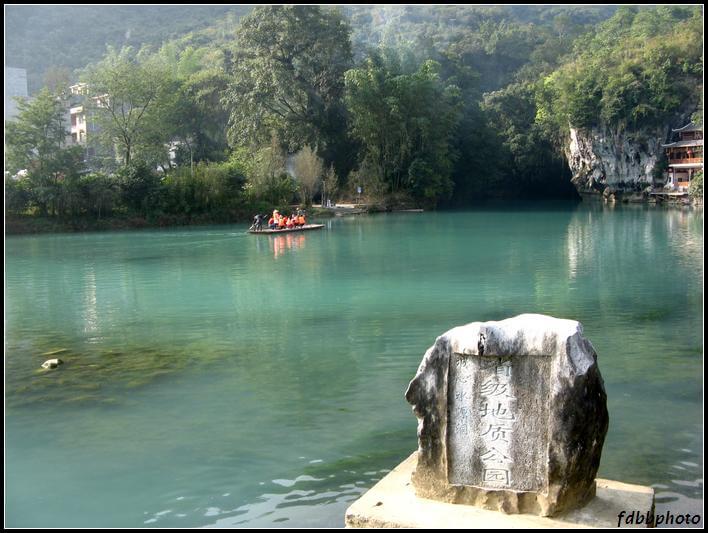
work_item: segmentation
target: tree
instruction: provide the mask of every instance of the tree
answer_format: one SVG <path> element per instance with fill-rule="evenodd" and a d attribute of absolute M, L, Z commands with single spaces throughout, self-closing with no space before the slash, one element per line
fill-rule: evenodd
<path fill-rule="evenodd" d="M 318 192 L 324 170 L 323 162 L 309 146 L 306 146 L 294 156 L 294 170 L 298 185 L 298 189 L 302 202 L 307 206 L 311 206 L 314 195 Z"/>
<path fill-rule="evenodd" d="M 170 110 L 171 120 L 175 127 L 174 136 L 179 143 L 176 148 L 174 160 L 178 165 L 189 163 L 193 173 L 194 163 L 201 161 L 224 161 L 227 157 L 228 144 L 226 137 L 229 115 L 222 101 L 222 96 L 228 87 L 230 78 L 226 71 L 229 51 L 214 46 L 196 48 L 190 44 L 185 45 L 178 41 L 170 41 L 162 46 L 156 55 L 171 71 L 180 85 L 176 95 L 175 103 Z"/>
<path fill-rule="evenodd" d="M 379 176 L 388 186 L 391 194 L 406 193 L 426 204 L 435 204 L 437 200 L 448 195 L 452 189 L 450 174 L 455 157 L 451 142 L 459 116 L 459 90 L 455 85 L 443 85 L 438 76 L 439 64 L 434 61 L 426 61 L 414 72 L 404 72 L 396 54 L 384 51 L 370 56 L 361 68 L 346 72 L 347 103 L 351 117 L 353 135 L 362 143 L 369 166 L 376 169 Z"/>
<path fill-rule="evenodd" d="M 322 205 L 328 205 L 327 203 L 328 199 L 334 198 L 336 200 L 340 186 L 338 177 L 334 168 L 331 164 L 330 166 L 325 174 L 323 181 L 322 201 Z"/>
<path fill-rule="evenodd" d="M 96 215 L 99 220 L 102 215 L 110 215 L 113 208 L 118 201 L 119 193 L 117 181 L 106 175 L 101 173 L 91 173 L 81 176 L 78 182 L 83 202 L 82 208 L 85 212 Z"/>
<path fill-rule="evenodd" d="M 159 198 L 161 185 L 160 179 L 152 169 L 143 161 L 133 161 L 120 169 L 117 174 L 118 181 L 121 191 L 123 200 L 128 207 L 135 212 L 146 215 L 156 206 Z"/>
<path fill-rule="evenodd" d="M 703 198 L 703 172 L 699 170 L 693 177 L 690 183 L 688 191 L 690 198 Z"/>
<path fill-rule="evenodd" d="M 492 149 L 501 163 L 505 165 L 502 182 L 513 195 L 525 197 L 574 194 L 560 146 L 554 143 L 554 138 L 548 135 L 542 126 L 536 123 L 537 108 L 535 86 L 529 83 L 518 83 L 509 85 L 501 90 L 486 94 L 483 105 L 483 110 L 489 123 L 494 124 L 497 146 Z"/>
<path fill-rule="evenodd" d="M 7 122 L 5 127 L 6 149 L 6 168 L 12 175 L 21 170 L 27 170 L 27 179 L 29 184 L 31 203 L 38 207 L 42 214 L 58 214 L 62 209 L 63 188 L 65 183 L 77 177 L 81 169 L 82 159 L 82 151 L 80 147 L 66 147 L 67 134 L 64 119 L 64 102 L 62 98 L 45 88 L 33 99 L 28 101 L 18 100 L 19 115 L 16 120 Z"/>
<path fill-rule="evenodd" d="M 12 177 L 7 171 L 5 174 L 5 196 L 4 196 L 6 212 L 20 214 L 24 212 L 29 208 L 31 200 L 31 192 L 28 180 L 21 177 Z"/>
<path fill-rule="evenodd" d="M 249 145 L 267 142 L 273 132 L 292 150 L 308 143 L 322 153 L 329 145 L 337 144 L 337 136 L 346 133 L 346 125 L 342 126 L 343 74 L 351 64 L 352 56 L 349 38 L 350 30 L 344 18 L 336 11 L 316 6 L 264 6 L 256 8 L 250 15 L 244 18 L 237 34 L 239 48 L 234 67 L 235 71 L 233 80 L 225 98 L 230 110 L 229 138 L 232 144 Z M 330 154 L 330 161 L 336 159 L 336 154 Z"/>
<path fill-rule="evenodd" d="M 703 71 L 702 58 L 703 29 L 701 8 L 697 6 L 666 6 L 640 9 L 635 7 L 623 6 L 618 9 L 615 15 L 597 28 L 594 36 L 577 41 L 575 54 L 551 75 L 546 77 L 540 91 L 540 118 L 548 123 L 555 121 L 558 127 L 566 129 L 569 122 L 574 128 L 607 127 L 619 130 L 661 125 L 670 121 L 686 102 L 697 102 L 700 98 Z"/>
<path fill-rule="evenodd" d="M 190 152 L 190 159 L 197 161 L 220 161 L 225 159 L 228 147 L 226 135 L 229 117 L 228 111 L 223 104 L 221 97 L 228 87 L 229 79 L 223 69 L 215 67 L 197 72 L 186 79 L 182 86 L 183 96 L 186 101 L 185 105 L 181 107 L 181 112 L 177 122 L 179 124 L 178 135 Z"/>
<path fill-rule="evenodd" d="M 174 130 L 174 123 L 170 121 L 178 92 L 176 82 L 168 66 L 157 56 L 150 56 L 145 52 L 134 54 L 131 48 L 124 48 L 120 51 L 110 48 L 102 61 L 89 68 L 86 79 L 94 97 L 87 100 L 86 104 L 95 115 L 100 134 L 106 144 L 118 146 L 124 165 L 129 165 L 136 152 L 149 152 L 154 160 L 156 150 L 162 149 L 162 158 L 166 153 L 165 144 L 170 141 Z"/>
<path fill-rule="evenodd" d="M 17 119 L 6 123 L 5 127 L 6 135 L 6 169 L 13 173 L 23 169 L 31 169 L 40 172 L 46 171 L 64 145 L 68 134 L 64 120 L 64 111 L 62 99 L 45 88 L 37 94 L 33 100 L 17 99 L 19 113 Z"/>
<path fill-rule="evenodd" d="M 284 205 L 291 201 L 295 193 L 295 185 L 293 179 L 286 173 L 286 156 L 275 134 L 271 139 L 270 144 L 259 149 L 251 150 L 244 148 L 237 149 L 231 159 L 240 164 L 247 176 L 247 182 L 245 188 L 246 194 L 252 200 L 262 201 L 272 205 Z"/>

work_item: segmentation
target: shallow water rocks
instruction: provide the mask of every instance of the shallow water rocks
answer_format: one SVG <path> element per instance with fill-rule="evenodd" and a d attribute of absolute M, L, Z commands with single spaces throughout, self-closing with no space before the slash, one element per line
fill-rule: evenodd
<path fill-rule="evenodd" d="M 405 395 L 418 418 L 418 464 L 412 480 L 418 496 L 456 503 L 469 504 L 510 513 L 528 513 L 549 516 L 586 504 L 595 494 L 595 478 L 608 425 L 605 388 L 597 365 L 597 356 L 591 344 L 583 335 L 581 323 L 542 315 L 528 314 L 496 322 L 477 322 L 455 328 L 440 336 L 426 354 Z"/>
<path fill-rule="evenodd" d="M 60 365 L 64 363 L 62 359 L 57 358 L 53 358 L 55 359 L 50 359 L 46 361 L 41 365 L 43 369 L 55 369 Z"/>

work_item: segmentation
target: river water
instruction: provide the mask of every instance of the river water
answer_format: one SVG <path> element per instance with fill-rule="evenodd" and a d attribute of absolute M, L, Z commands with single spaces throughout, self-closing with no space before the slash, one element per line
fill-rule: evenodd
<path fill-rule="evenodd" d="M 703 212 L 582 204 L 578 206 L 534 206 L 464 212 L 404 213 L 332 219 L 322 231 L 276 236 L 250 236 L 243 225 L 148 231 L 10 237 L 5 243 L 5 481 L 6 527 L 299 527 L 342 526 L 346 507 L 416 448 L 416 420 L 402 396 L 426 349 L 446 330 L 471 321 L 498 320 L 530 311 L 579 320 L 597 352 L 608 395 L 610 426 L 598 476 L 655 487 L 658 511 L 699 513 L 702 509 Z M 39 365 L 53 356 L 66 361 L 57 371 L 42 372 Z"/>

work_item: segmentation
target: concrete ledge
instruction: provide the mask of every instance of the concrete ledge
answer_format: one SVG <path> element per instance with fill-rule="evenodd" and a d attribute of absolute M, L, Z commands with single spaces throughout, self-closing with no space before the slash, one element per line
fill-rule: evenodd
<path fill-rule="evenodd" d="M 510 515 L 466 505 L 452 504 L 416 497 L 410 477 L 417 464 L 417 452 L 415 452 L 348 508 L 345 517 L 346 528 L 381 528 L 385 527 L 418 528 L 464 528 L 468 529 L 525 528 L 603 528 L 618 526 L 618 516 L 621 511 L 628 513 L 635 511 L 645 516 L 654 509 L 654 490 L 649 487 L 597 479 L 597 495 L 586 507 L 551 518 L 525 514 Z"/>

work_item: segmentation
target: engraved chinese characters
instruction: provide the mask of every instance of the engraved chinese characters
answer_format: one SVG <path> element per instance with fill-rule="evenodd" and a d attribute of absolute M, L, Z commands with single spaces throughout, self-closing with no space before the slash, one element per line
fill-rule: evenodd
<path fill-rule="evenodd" d="M 484 379 L 480 389 L 480 404 L 479 413 L 482 429 L 483 452 L 480 456 L 482 464 L 482 481 L 484 485 L 508 487 L 510 483 L 510 470 L 513 463 L 511 456 L 510 446 L 514 428 L 516 404 L 516 399 L 511 393 L 511 375 L 512 371 L 511 360 L 504 360 L 499 357 L 498 362 L 491 361 L 492 373 Z M 490 361 L 482 361 L 482 367 L 489 366 Z"/>
<path fill-rule="evenodd" d="M 608 423 L 605 394 L 592 345 L 583 337 L 580 323 L 539 315 L 523 315 L 500 322 L 474 323 L 451 330 L 439 338 L 426 354 L 406 394 L 419 420 L 419 458 L 413 481 L 418 495 L 460 503 L 467 503 L 510 512 L 528 512 L 547 515 L 581 505 L 594 495 L 594 480 Z"/>
<path fill-rule="evenodd" d="M 451 483 L 491 488 L 509 488 L 513 486 L 516 490 L 538 490 L 544 483 L 544 467 L 547 461 L 546 451 L 548 446 L 547 429 L 548 403 L 537 398 L 548 398 L 550 358 L 546 356 L 504 357 L 470 355 L 466 356 L 452 353 L 450 357 L 448 427 L 448 476 Z M 535 390 L 534 395 L 516 393 L 519 388 L 524 389 L 526 383 L 531 383 Z"/>

